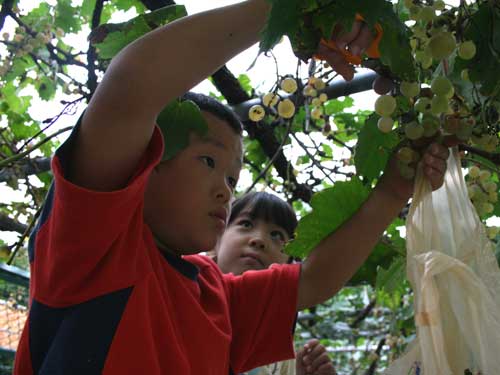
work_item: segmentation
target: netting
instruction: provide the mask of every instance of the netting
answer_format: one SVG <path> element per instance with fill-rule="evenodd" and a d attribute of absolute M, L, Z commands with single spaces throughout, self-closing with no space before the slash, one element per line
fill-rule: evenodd
<path fill-rule="evenodd" d="M 29 296 L 28 278 L 21 274 L 16 275 L 14 271 L 0 268 L 0 375 L 11 374 L 14 355 L 27 317 Z"/>

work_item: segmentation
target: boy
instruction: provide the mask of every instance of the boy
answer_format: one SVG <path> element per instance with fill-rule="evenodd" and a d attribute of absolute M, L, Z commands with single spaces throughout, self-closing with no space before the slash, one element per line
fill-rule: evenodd
<path fill-rule="evenodd" d="M 229 205 L 242 163 L 241 137 L 228 121 L 204 111 L 208 126 L 207 136 L 191 133 L 189 145 L 171 160 L 160 163 L 163 149 L 162 137 L 153 123 L 163 107 L 220 67 L 226 61 L 257 41 L 269 10 L 266 0 L 249 0 L 241 3 L 188 17 L 151 32 L 130 45 L 114 58 L 72 137 L 58 152 L 53 162 L 55 183 L 30 243 L 31 287 L 30 313 L 17 354 L 14 374 L 227 374 L 230 368 L 236 373 L 294 356 L 291 333 L 296 310 L 321 303 L 339 290 L 366 258 L 381 234 L 411 196 L 412 184 L 399 176 L 396 168 L 390 168 L 368 200 L 351 219 L 319 245 L 302 265 L 282 265 L 245 277 L 224 276 L 211 260 L 200 256 L 182 256 L 212 249 L 225 228 Z M 435 144 L 424 156 L 424 170 L 434 189 L 442 184 L 448 150 Z M 367 49 L 372 39 L 368 28 L 357 22 L 350 33 L 338 40 L 340 45 L 348 45 L 352 52 Z M 352 77 L 352 69 L 338 53 L 332 53 L 327 60 L 346 78 Z"/>

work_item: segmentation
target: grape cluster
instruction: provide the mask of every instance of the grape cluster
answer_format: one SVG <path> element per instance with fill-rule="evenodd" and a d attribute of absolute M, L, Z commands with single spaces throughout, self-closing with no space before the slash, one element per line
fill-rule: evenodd
<path fill-rule="evenodd" d="M 415 173 L 411 166 L 420 157 L 414 145 L 426 143 L 419 140 L 434 137 L 441 134 L 454 135 L 465 143 L 470 143 L 491 153 L 499 146 L 498 129 L 498 114 L 500 108 L 491 107 L 492 116 L 490 121 L 485 121 L 484 111 L 468 107 L 464 100 L 455 91 L 455 86 L 447 75 L 447 60 L 454 52 L 461 60 L 470 60 L 476 56 L 476 47 L 473 41 L 462 39 L 463 33 L 455 33 L 452 23 L 445 19 L 446 4 L 441 0 L 435 1 L 430 6 L 415 0 L 404 0 L 404 4 L 409 11 L 410 19 L 416 22 L 411 28 L 413 33 L 410 43 L 421 72 L 420 76 L 421 82 L 400 81 L 380 76 L 373 82 L 373 89 L 379 96 L 375 103 L 375 112 L 379 115 L 378 128 L 382 133 L 396 132 L 399 136 L 403 147 L 398 153 L 402 175 L 412 177 Z M 462 79 L 468 78 L 468 71 L 462 71 Z M 438 64 L 442 63 L 442 69 L 434 69 Z"/>
<path fill-rule="evenodd" d="M 473 166 L 468 170 L 467 186 L 468 194 L 479 216 L 483 217 L 490 214 L 494 211 L 494 204 L 496 204 L 498 200 L 498 186 L 492 179 L 492 175 L 490 171 L 486 170 L 481 170 L 478 166 Z"/>
<path fill-rule="evenodd" d="M 296 109 L 295 104 L 288 98 L 284 99 L 275 91 L 266 93 L 261 99 L 262 104 L 258 104 L 251 107 L 248 114 L 251 121 L 257 122 L 261 121 L 266 116 L 266 111 L 277 111 L 277 114 L 284 119 L 290 119 L 295 115 Z M 323 103 L 328 100 L 327 94 L 322 93 L 318 96 L 318 91 L 322 90 L 326 87 L 326 83 L 321 78 L 309 77 L 307 82 L 302 91 L 302 95 L 312 104 L 311 117 L 316 120 L 322 118 L 323 114 Z M 296 93 L 299 87 L 297 81 L 291 77 L 284 77 L 279 84 L 279 88 L 285 93 L 290 95 Z"/>
<path fill-rule="evenodd" d="M 44 30 L 38 32 L 34 35 L 29 34 L 26 29 L 22 26 L 17 27 L 13 36 L 12 36 L 7 32 L 3 32 L 2 37 L 3 41 L 7 43 L 12 53 L 6 58 L 0 66 L 0 76 L 4 76 L 9 71 L 12 64 L 12 58 L 19 57 L 23 57 L 37 51 L 41 48 L 50 43 L 53 37 L 60 37 L 64 36 L 64 31 L 58 27 L 53 33 L 51 30 L 51 25 L 47 25 Z"/>
<path fill-rule="evenodd" d="M 276 109 L 279 116 L 285 119 L 289 119 L 293 117 L 296 111 L 295 104 L 289 99 L 281 99 L 281 96 L 275 92 L 269 92 L 261 97 L 262 104 L 258 104 L 251 107 L 248 114 L 251 121 L 258 122 L 264 118 L 266 114 L 266 108 L 270 109 Z M 286 94 L 293 94 L 297 91 L 298 87 L 297 81 L 293 78 L 287 77 L 280 81 L 280 87 Z"/>

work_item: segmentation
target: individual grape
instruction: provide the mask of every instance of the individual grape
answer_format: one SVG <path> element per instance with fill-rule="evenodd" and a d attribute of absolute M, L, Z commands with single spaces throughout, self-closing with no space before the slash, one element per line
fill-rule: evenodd
<path fill-rule="evenodd" d="M 422 50 L 424 51 L 417 51 L 415 54 L 415 58 L 417 62 L 421 64 L 423 69 L 427 69 L 432 66 L 433 61 L 432 56 L 428 54 L 426 50 Z"/>
<path fill-rule="evenodd" d="M 478 177 L 480 182 L 484 182 L 491 178 L 491 172 L 490 172 L 487 170 L 482 170 L 479 175 L 479 177 Z"/>
<path fill-rule="evenodd" d="M 373 81 L 372 88 L 376 93 L 380 95 L 384 95 L 388 93 L 394 88 L 394 84 L 392 80 L 386 77 L 382 76 L 379 76 Z"/>
<path fill-rule="evenodd" d="M 488 193 L 488 200 L 492 203 L 497 203 L 498 201 L 498 193 L 495 191 L 493 192 Z"/>
<path fill-rule="evenodd" d="M 422 134 L 426 137 L 431 137 L 435 135 L 438 131 L 440 127 L 440 122 L 439 118 L 436 117 L 431 114 L 424 114 L 421 122 L 424 129 L 424 134 Z"/>
<path fill-rule="evenodd" d="M 306 85 L 303 90 L 303 95 L 309 97 L 315 97 L 317 96 L 317 92 L 315 88 L 311 85 Z"/>
<path fill-rule="evenodd" d="M 261 121 L 265 116 L 265 109 L 260 105 L 253 105 L 249 110 L 249 111 L 248 115 L 251 121 L 257 122 Z"/>
<path fill-rule="evenodd" d="M 4 32 L 2 35 L 3 40 L 7 41 L 8 39 L 9 41 L 10 36 L 11 35 L 7 32 Z"/>
<path fill-rule="evenodd" d="M 273 107 L 277 104 L 279 100 L 279 96 L 273 93 L 268 93 L 264 95 L 262 99 L 262 102 L 265 107 Z"/>
<path fill-rule="evenodd" d="M 446 96 L 444 97 L 450 98 L 453 96 L 454 92 L 454 88 L 452 84 L 449 79 L 443 76 L 438 76 L 432 81 L 431 85 L 431 89 L 435 95 Z"/>
<path fill-rule="evenodd" d="M 483 215 L 492 213 L 494 210 L 494 205 L 488 202 L 483 202 L 485 203 L 482 203 L 481 211 L 483 212 Z"/>
<path fill-rule="evenodd" d="M 487 230 L 487 234 L 490 240 L 491 239 L 495 239 L 498 234 L 500 230 L 500 228 L 496 227 L 488 227 Z"/>
<path fill-rule="evenodd" d="M 397 152 L 397 156 L 398 160 L 405 164 L 408 164 L 412 162 L 414 158 L 414 151 L 409 147 L 401 147 Z"/>
<path fill-rule="evenodd" d="M 314 98 L 311 103 L 313 107 L 318 107 L 322 105 L 322 102 L 320 98 Z"/>
<path fill-rule="evenodd" d="M 461 76 L 462 80 L 466 81 L 470 81 L 469 74 L 469 73 L 468 69 L 463 69 L 461 72 Z"/>
<path fill-rule="evenodd" d="M 397 104 L 395 98 L 389 95 L 383 95 L 378 97 L 375 103 L 375 112 L 381 116 L 389 116 L 395 111 Z"/>
<path fill-rule="evenodd" d="M 476 184 L 472 184 L 467 187 L 468 197 L 473 200 L 479 190 L 480 192 L 480 187 L 477 185 Z"/>
<path fill-rule="evenodd" d="M 491 193 L 497 191 L 497 187 L 498 188 L 496 183 L 492 181 L 485 181 L 487 182 L 483 183 L 483 188 L 487 191 L 485 192 Z"/>
<path fill-rule="evenodd" d="M 487 141 L 485 145 L 483 146 L 484 150 L 488 152 L 492 152 L 495 151 L 499 143 L 499 138 L 498 140 L 497 136 L 491 135 L 487 138 Z"/>
<path fill-rule="evenodd" d="M 388 117 L 382 116 L 384 117 L 380 117 L 377 124 L 379 130 L 384 133 L 389 133 L 392 129 L 394 124 L 394 120 L 390 117 Z"/>
<path fill-rule="evenodd" d="M 400 90 L 403 96 L 407 97 L 408 98 L 412 98 L 418 95 L 420 91 L 420 86 L 418 82 L 412 82 L 402 81 L 400 85 Z"/>
<path fill-rule="evenodd" d="M 406 8 L 409 8 L 414 5 L 413 0 L 404 0 L 404 4 Z"/>
<path fill-rule="evenodd" d="M 448 58 L 452 54 L 456 47 L 456 42 L 455 38 L 451 32 L 440 32 L 431 38 L 428 46 L 430 50 L 432 57 L 436 60 L 442 60 Z"/>
<path fill-rule="evenodd" d="M 477 184 L 476 186 L 477 188 L 474 195 L 474 203 L 476 204 L 480 204 L 488 201 L 488 196 Z"/>
<path fill-rule="evenodd" d="M 470 40 L 464 42 L 459 45 L 458 49 L 458 53 L 459 57 L 465 60 L 469 60 L 473 58 L 475 56 L 476 52 L 476 47 L 474 42 Z"/>
<path fill-rule="evenodd" d="M 426 113 L 430 112 L 431 108 L 431 101 L 429 98 L 425 97 L 420 97 L 415 103 L 415 110 L 421 113 Z"/>
<path fill-rule="evenodd" d="M 418 15 L 418 19 L 426 23 L 433 21 L 436 16 L 435 11 L 432 7 L 428 6 L 422 8 Z"/>
<path fill-rule="evenodd" d="M 298 87 L 297 84 L 296 80 L 293 78 L 289 77 L 282 80 L 281 84 L 281 88 L 286 92 L 290 94 L 291 94 L 295 93 Z"/>
<path fill-rule="evenodd" d="M 424 135 L 424 129 L 422 125 L 415 121 L 414 121 L 405 125 L 405 129 L 404 129 L 406 137 L 411 140 L 416 140 L 420 138 Z"/>
<path fill-rule="evenodd" d="M 327 100 L 328 102 L 328 98 L 327 94 L 323 93 L 319 95 L 319 98 L 322 103 L 326 102 Z"/>
<path fill-rule="evenodd" d="M 316 78 L 316 79 L 313 84 L 313 85 L 316 90 L 323 90 L 326 86 L 325 82 L 320 78 Z"/>
<path fill-rule="evenodd" d="M 431 110 L 432 114 L 437 115 L 447 112 L 449 108 L 448 98 L 447 98 L 443 96 L 436 95 L 432 98 L 431 105 Z"/>
<path fill-rule="evenodd" d="M 479 177 L 480 171 L 479 167 L 475 166 L 473 166 L 469 168 L 469 170 L 468 175 L 472 178 L 474 179 Z"/>
<path fill-rule="evenodd" d="M 285 99 L 278 104 L 278 114 L 283 118 L 288 119 L 292 117 L 295 113 L 295 106 L 293 102 L 289 99 Z"/>
<path fill-rule="evenodd" d="M 323 113 L 323 109 L 320 107 L 315 107 L 311 112 L 311 117 L 316 120 L 317 120 L 321 118 Z"/>

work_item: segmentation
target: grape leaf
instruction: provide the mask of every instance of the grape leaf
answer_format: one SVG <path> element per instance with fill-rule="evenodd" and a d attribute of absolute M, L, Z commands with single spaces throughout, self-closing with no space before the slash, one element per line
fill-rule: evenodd
<path fill-rule="evenodd" d="M 285 35 L 290 35 L 295 33 L 301 18 L 300 6 L 301 2 L 300 0 L 268 0 L 271 4 L 272 8 L 266 25 L 262 32 L 260 47 L 260 51 L 267 51 L 273 48 L 280 40 Z"/>
<path fill-rule="evenodd" d="M 388 66 L 391 72 L 402 79 L 412 81 L 416 80 L 417 74 L 416 68 L 409 43 L 409 36 L 408 29 L 394 11 L 392 3 L 386 0 L 339 0 L 328 3 L 319 2 L 321 6 L 314 6 L 313 2 L 304 2 L 300 5 L 297 0 L 290 1 L 284 0 L 272 0 L 273 7 L 263 35 L 261 50 L 266 51 L 272 48 L 277 41 L 285 34 L 290 38 L 295 54 L 303 60 L 309 59 L 316 51 L 321 38 L 329 39 L 336 24 L 342 25 L 344 30 L 350 30 L 356 14 L 362 15 L 366 23 L 374 30 L 376 22 L 382 26 L 383 34 L 379 47 L 381 55 L 380 59 L 383 64 Z"/>
<path fill-rule="evenodd" d="M 311 204 L 313 211 L 301 219 L 297 227 L 295 239 L 287 245 L 285 251 L 289 254 L 296 257 L 304 257 L 324 238 L 331 233 L 354 214 L 369 195 L 369 189 L 363 185 L 359 179 L 355 178 L 350 181 L 337 182 L 333 187 L 324 190 L 317 193 L 312 197 Z M 348 251 L 348 249 L 340 249 L 340 251 Z"/>
<path fill-rule="evenodd" d="M 75 16 L 75 10 L 71 3 L 71 0 L 58 0 L 55 10 L 56 17 L 54 23 L 56 27 L 59 27 L 66 32 L 78 32 L 81 28 L 81 24 L 79 18 Z"/>
<path fill-rule="evenodd" d="M 378 290 L 383 290 L 390 294 L 402 287 L 406 278 L 406 258 L 402 257 L 398 257 L 393 260 L 391 265 L 386 269 L 380 267 L 377 269 L 376 288 Z"/>
<path fill-rule="evenodd" d="M 365 123 L 359 134 L 358 141 L 355 151 L 354 159 L 357 173 L 372 181 L 378 177 L 385 167 L 393 149 L 398 143 L 398 138 L 397 134 L 393 132 L 387 133 L 383 133 L 378 129 L 377 124 L 379 116 L 373 113 Z"/>
<path fill-rule="evenodd" d="M 385 267 L 389 266 L 397 254 L 391 247 L 384 243 L 379 242 L 374 249 L 368 258 L 357 271 L 348 283 L 349 286 L 364 285 L 369 284 L 375 287 L 378 272 L 377 269 L 378 266 Z"/>
<path fill-rule="evenodd" d="M 189 144 L 189 138 L 192 130 L 203 137 L 208 133 L 208 126 L 199 108 L 193 101 L 187 100 L 184 101 L 174 100 L 162 110 L 157 119 L 157 123 L 161 130 L 164 140 L 164 151 L 163 160 L 168 160 L 173 158 Z"/>
<path fill-rule="evenodd" d="M 143 35 L 154 29 L 187 15 L 186 10 L 184 6 L 172 5 L 174 6 L 167 6 L 146 14 L 142 14 L 126 22 L 114 24 L 107 24 L 101 25 L 92 31 L 89 37 L 90 42 L 97 48 L 99 58 L 104 59 L 111 59 L 123 48 L 130 43 Z"/>

